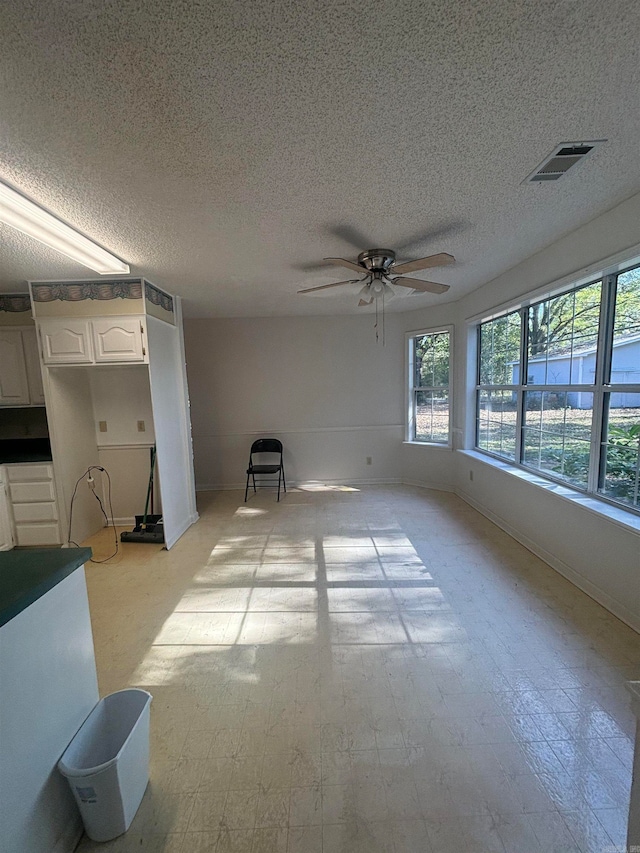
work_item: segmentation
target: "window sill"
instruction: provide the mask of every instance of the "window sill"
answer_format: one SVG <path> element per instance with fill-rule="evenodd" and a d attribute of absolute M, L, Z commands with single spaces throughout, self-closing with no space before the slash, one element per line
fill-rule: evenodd
<path fill-rule="evenodd" d="M 411 440 L 404 440 L 402 444 L 407 445 L 422 447 L 435 448 L 443 450 L 452 450 L 451 444 L 447 444 L 431 442 L 427 442 Z"/>
<path fill-rule="evenodd" d="M 626 530 L 640 535 L 640 516 L 612 505 L 553 481 L 548 480 L 532 472 L 474 450 L 459 450 L 458 452 L 469 458 L 487 465 L 532 484 L 563 500 L 567 500 L 618 525 Z"/>

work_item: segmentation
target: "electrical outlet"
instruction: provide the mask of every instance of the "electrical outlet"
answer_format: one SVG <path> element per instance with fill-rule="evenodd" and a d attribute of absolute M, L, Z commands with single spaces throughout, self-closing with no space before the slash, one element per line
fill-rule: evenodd
<path fill-rule="evenodd" d="M 469 480 L 473 482 L 474 476 L 473 470 L 470 470 L 469 473 Z"/>
<path fill-rule="evenodd" d="M 107 422 L 105 421 L 99 421 L 99 431 L 103 433 L 107 432 Z"/>
<path fill-rule="evenodd" d="M 146 429 L 144 420 L 140 420 L 138 421 L 137 422 L 137 428 L 139 432 L 145 432 Z"/>
<path fill-rule="evenodd" d="M 367 458 L 366 456 L 366 464 L 368 465 L 372 465 L 372 457 L 368 456 Z"/>

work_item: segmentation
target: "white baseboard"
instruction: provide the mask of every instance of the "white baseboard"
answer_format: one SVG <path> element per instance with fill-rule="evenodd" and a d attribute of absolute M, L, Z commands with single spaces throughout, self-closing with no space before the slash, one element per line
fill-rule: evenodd
<path fill-rule="evenodd" d="M 295 481 L 287 480 L 287 488 L 294 488 L 311 484 L 336 485 L 356 486 L 373 485 L 398 484 L 403 482 L 401 478 L 369 478 L 363 479 L 355 478 L 353 479 L 315 479 Z M 246 486 L 245 482 L 232 484 L 200 484 L 196 485 L 196 492 L 213 491 L 231 491 L 240 490 L 244 492 Z M 277 485 L 268 487 L 261 487 L 266 488 L 277 489 Z"/>
<path fill-rule="evenodd" d="M 470 495 L 460 489 L 456 489 L 455 493 L 463 500 L 546 563 L 582 591 L 634 630 L 640 634 L 640 618 L 623 604 L 612 597 L 561 560 L 512 526 L 502 518 L 474 500 Z"/>
<path fill-rule="evenodd" d="M 429 483 L 421 481 L 406 479 L 402 479 L 403 484 L 426 489 L 442 491 L 451 493 L 455 493 L 455 487 L 450 484 L 429 482 Z"/>

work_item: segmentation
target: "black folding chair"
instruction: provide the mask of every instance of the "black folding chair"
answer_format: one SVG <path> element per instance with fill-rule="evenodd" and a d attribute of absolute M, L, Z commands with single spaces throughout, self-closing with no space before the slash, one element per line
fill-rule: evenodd
<path fill-rule="evenodd" d="M 258 483 L 267 481 L 275 482 L 275 477 L 269 475 L 278 475 L 278 488 L 277 499 L 279 502 L 281 485 L 282 484 L 286 494 L 286 484 L 283 460 L 283 446 L 280 440 L 271 438 L 255 440 L 251 447 L 248 467 L 244 501 L 246 502 L 247 498 L 250 478 L 252 479 L 254 492 L 256 492 L 256 475 L 262 478 Z M 270 464 L 253 464 L 253 454 L 271 453 L 279 454 L 279 462 Z"/>

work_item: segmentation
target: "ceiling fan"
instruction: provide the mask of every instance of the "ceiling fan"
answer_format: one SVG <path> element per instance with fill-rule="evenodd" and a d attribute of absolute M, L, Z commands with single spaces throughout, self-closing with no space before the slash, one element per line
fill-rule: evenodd
<path fill-rule="evenodd" d="M 449 290 L 449 286 L 434 282 L 404 277 L 406 273 L 410 273 L 434 267 L 449 265 L 455 262 L 455 258 L 445 252 L 398 264 L 396 260 L 396 254 L 393 250 L 376 248 L 365 250 L 359 254 L 356 263 L 343 258 L 324 258 L 325 263 L 338 265 L 357 272 L 365 278 L 347 280 L 308 288 L 298 291 L 301 294 L 315 293 L 330 288 L 359 283 L 363 285 L 359 292 L 360 297 L 358 307 L 368 306 L 378 299 L 384 301 L 399 294 L 395 287 L 401 287 L 410 291 L 408 295 L 419 292 L 443 293 Z"/>

